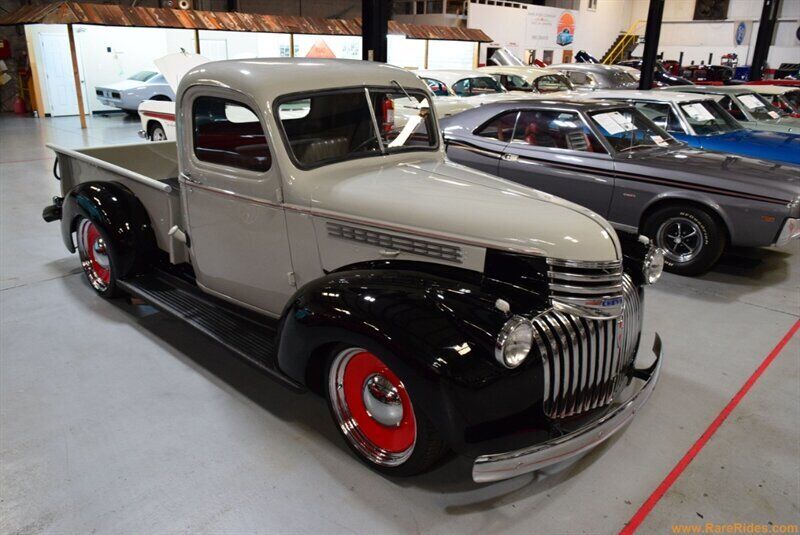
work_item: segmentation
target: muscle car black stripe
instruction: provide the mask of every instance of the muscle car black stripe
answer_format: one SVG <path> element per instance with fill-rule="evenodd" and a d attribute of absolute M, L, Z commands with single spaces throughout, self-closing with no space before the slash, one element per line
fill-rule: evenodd
<path fill-rule="evenodd" d="M 750 194 L 728 189 L 702 185 L 678 180 L 660 178 L 626 172 L 613 171 L 566 163 L 520 155 L 516 155 L 519 159 L 561 169 L 587 173 L 613 178 L 678 187 L 686 189 L 770 203 L 785 205 L 791 202 L 791 200 L 754 194 Z M 499 151 L 493 151 L 482 147 L 478 147 L 466 141 L 449 139 L 446 144 L 458 146 L 467 150 L 476 151 L 483 153 L 491 153 L 494 157 L 501 158 L 503 153 Z"/>

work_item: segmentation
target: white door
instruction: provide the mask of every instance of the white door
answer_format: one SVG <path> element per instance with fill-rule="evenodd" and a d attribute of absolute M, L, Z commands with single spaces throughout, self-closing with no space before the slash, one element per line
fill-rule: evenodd
<path fill-rule="evenodd" d="M 42 33 L 40 39 L 42 54 L 42 63 L 44 71 L 46 89 L 51 116 L 78 115 L 78 107 L 68 38 L 66 34 Z"/>
<path fill-rule="evenodd" d="M 200 39 L 200 53 L 211 61 L 228 60 L 227 41 L 223 39 Z"/>

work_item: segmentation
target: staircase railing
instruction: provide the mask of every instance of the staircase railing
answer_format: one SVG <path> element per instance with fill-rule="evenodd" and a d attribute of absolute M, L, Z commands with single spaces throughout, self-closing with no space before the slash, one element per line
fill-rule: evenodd
<path fill-rule="evenodd" d="M 646 21 L 642 20 L 638 20 L 633 23 L 601 61 L 606 64 L 614 64 L 624 53 L 628 46 L 634 42 L 637 38 L 639 29 Z"/>

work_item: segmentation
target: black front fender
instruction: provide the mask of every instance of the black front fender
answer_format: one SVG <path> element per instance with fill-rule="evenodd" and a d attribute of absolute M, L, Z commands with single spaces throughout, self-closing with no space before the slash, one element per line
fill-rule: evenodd
<path fill-rule="evenodd" d="M 65 196 L 62 206 L 61 228 L 64 244 L 70 252 L 76 252 L 76 245 L 72 236 L 76 229 L 77 220 L 81 217 L 88 219 L 105 231 L 112 243 L 112 261 L 117 269 L 118 277 L 123 278 L 133 270 L 147 264 L 156 253 L 155 236 L 147 213 L 141 202 L 130 189 L 121 184 L 113 182 L 86 182 L 78 185 Z"/>
<path fill-rule="evenodd" d="M 497 334 L 510 316 L 495 307 L 496 299 L 507 297 L 503 288 L 480 277 L 452 278 L 412 269 L 390 269 L 359 269 L 331 274 L 308 284 L 299 291 L 285 312 L 278 353 L 278 366 L 285 374 L 304 384 L 308 383 L 309 359 L 321 348 L 339 344 L 364 348 L 379 356 L 404 382 L 417 408 L 428 416 L 454 449 L 464 451 L 472 443 L 480 443 L 518 428 L 516 417 L 521 413 L 535 413 L 541 403 L 542 367 L 534 358 L 512 371 L 495 361 L 494 346 Z M 546 299 L 540 299 L 541 310 L 547 307 Z"/>

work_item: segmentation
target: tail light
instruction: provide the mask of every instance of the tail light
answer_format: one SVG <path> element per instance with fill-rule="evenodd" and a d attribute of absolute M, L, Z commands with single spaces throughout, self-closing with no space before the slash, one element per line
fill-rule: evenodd
<path fill-rule="evenodd" d="M 388 133 L 392 131 L 394 127 L 394 103 L 390 98 L 384 97 L 382 102 L 381 113 L 381 126 L 383 133 Z"/>

